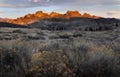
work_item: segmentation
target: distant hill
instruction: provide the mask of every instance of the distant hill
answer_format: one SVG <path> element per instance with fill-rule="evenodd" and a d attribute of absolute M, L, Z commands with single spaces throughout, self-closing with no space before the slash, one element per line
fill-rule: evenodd
<path fill-rule="evenodd" d="M 37 28 L 45 30 L 75 30 L 92 31 L 96 31 L 107 30 L 111 30 L 116 28 L 120 26 L 120 21 L 119 19 L 111 18 L 104 18 L 86 13 L 82 14 L 77 11 L 68 11 L 64 14 L 62 14 L 55 12 L 51 12 L 50 14 L 42 12 L 43 11 L 37 11 L 36 13 L 32 14 L 28 14 L 23 17 L 20 17 L 16 19 L 3 19 L 1 18 L 0 20 L 5 22 L 0 22 L 0 27 L 10 27 L 17 28 L 15 27 L 27 28 L 25 27 L 30 28 Z"/>

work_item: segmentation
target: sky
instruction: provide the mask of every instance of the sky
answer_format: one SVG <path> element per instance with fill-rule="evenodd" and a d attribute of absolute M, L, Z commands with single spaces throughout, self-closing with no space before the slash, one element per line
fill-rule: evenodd
<path fill-rule="evenodd" d="M 52 12 L 50 11 L 55 11 L 60 13 L 64 13 L 68 10 L 74 11 L 72 10 L 77 10 L 82 14 L 86 12 L 86 13 L 90 13 L 90 14 L 104 17 L 115 18 L 120 18 L 120 0 L 0 0 L 0 17 L 5 18 L 15 18 L 23 16 L 26 14 L 31 13 L 35 13 L 37 11 L 42 11 L 48 13 Z"/>

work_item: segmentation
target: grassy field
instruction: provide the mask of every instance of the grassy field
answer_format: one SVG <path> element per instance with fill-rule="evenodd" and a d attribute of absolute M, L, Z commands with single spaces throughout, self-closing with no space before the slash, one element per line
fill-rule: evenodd
<path fill-rule="evenodd" d="M 119 28 L 114 30 L 102 31 L 74 31 L 76 30 L 68 31 L 53 31 L 36 29 L 18 28 L 0 28 L 0 77 L 120 77 L 120 32 Z"/>

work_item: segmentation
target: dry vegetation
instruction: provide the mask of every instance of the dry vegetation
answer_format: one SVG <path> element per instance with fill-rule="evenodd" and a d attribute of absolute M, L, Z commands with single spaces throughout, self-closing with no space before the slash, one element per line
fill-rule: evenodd
<path fill-rule="evenodd" d="M 0 29 L 0 38 L 2 38 L 0 41 L 0 77 L 120 77 L 120 35 L 119 37 L 120 31 L 118 30 L 108 31 L 94 32 L 74 31 L 51 31 L 35 29 L 19 29 L 21 28 L 15 29 L 10 28 L 12 29 L 2 28 L 4 29 Z M 5 39 L 8 35 L 8 38 L 12 37 L 10 38 L 12 39 Z M 27 37 L 35 37 L 33 38 L 29 38 Z M 40 37 L 38 38 L 36 40 L 36 37 Z"/>

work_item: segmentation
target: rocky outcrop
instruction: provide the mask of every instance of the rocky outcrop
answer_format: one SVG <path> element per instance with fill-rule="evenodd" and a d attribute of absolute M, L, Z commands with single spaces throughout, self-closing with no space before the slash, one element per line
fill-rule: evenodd
<path fill-rule="evenodd" d="M 50 18 L 65 18 L 64 14 L 62 14 L 55 12 L 51 12 L 49 15 Z"/>
<path fill-rule="evenodd" d="M 99 16 L 91 15 L 87 13 L 84 13 L 82 16 L 82 17 L 87 18 L 95 18 L 96 19 L 97 18 L 101 18 Z"/>
<path fill-rule="evenodd" d="M 62 15 L 56 12 L 52 12 L 48 15 L 50 15 L 50 17 L 55 17 L 60 15 Z"/>
<path fill-rule="evenodd" d="M 33 18 L 34 16 L 34 14 L 28 14 L 23 17 L 25 18 Z M 20 19 L 19 17 L 18 19 Z"/>
<path fill-rule="evenodd" d="M 93 16 L 87 13 L 82 14 L 84 15 L 81 14 L 77 11 L 68 11 L 64 14 L 62 14 L 55 12 L 51 12 L 50 14 L 42 12 L 43 11 L 38 11 L 34 14 L 28 14 L 23 17 L 20 17 L 16 19 L 8 21 L 10 23 L 24 25 L 32 23 L 40 19 L 48 19 L 55 18 L 60 19 L 64 19 L 77 18 L 81 17 L 84 18 L 100 18 L 97 16 L 93 15 Z"/>
<path fill-rule="evenodd" d="M 84 17 L 91 18 L 93 16 L 89 15 L 91 14 L 85 13 L 81 16 Z"/>
<path fill-rule="evenodd" d="M 77 11 L 67 11 L 65 15 L 66 15 L 67 18 L 77 17 L 81 17 L 81 14 Z"/>
<path fill-rule="evenodd" d="M 43 11 L 37 11 L 34 15 L 35 17 L 42 18 L 48 18 L 50 16 L 46 13 L 41 12 Z"/>

